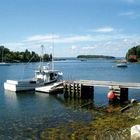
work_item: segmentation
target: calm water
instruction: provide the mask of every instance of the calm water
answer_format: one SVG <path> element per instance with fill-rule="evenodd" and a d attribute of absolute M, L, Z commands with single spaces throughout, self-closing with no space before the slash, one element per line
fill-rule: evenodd
<path fill-rule="evenodd" d="M 37 137 L 40 132 L 46 128 L 50 127 L 54 127 L 61 124 L 66 124 L 70 122 L 87 121 L 87 122 L 91 120 L 91 115 L 89 111 L 85 109 L 77 109 L 80 104 L 73 101 L 64 100 L 63 95 L 51 96 L 47 94 L 35 93 L 25 93 L 17 94 L 10 92 L 4 91 L 3 86 L 3 82 L 9 79 L 15 79 L 30 78 L 34 76 L 34 70 L 38 63 L 32 63 L 27 66 L 24 64 L 13 64 L 9 66 L 0 66 L 0 139 L 4 140 L 13 139 L 20 139 L 31 138 L 33 134 Z M 64 79 L 72 80 L 77 79 L 81 79 L 104 80 L 108 80 L 128 82 L 140 82 L 140 73 L 139 75 L 140 65 L 138 64 L 129 64 L 128 68 L 118 68 L 115 66 L 116 64 L 109 60 L 80 61 L 76 60 L 70 61 L 59 61 L 55 63 L 55 68 L 63 72 L 64 74 Z M 95 104 L 108 104 L 107 97 L 106 99 L 106 94 L 109 90 L 106 88 L 101 88 L 97 87 L 99 88 L 95 88 L 95 92 L 94 97 Z M 134 90 L 130 89 L 129 92 L 129 98 L 135 98 L 140 101 L 140 90 Z"/>

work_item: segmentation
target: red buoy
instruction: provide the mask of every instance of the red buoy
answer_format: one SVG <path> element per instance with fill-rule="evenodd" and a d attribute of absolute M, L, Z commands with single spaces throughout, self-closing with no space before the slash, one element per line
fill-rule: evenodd
<path fill-rule="evenodd" d="M 107 95 L 108 99 L 111 100 L 115 98 L 115 93 L 112 91 L 110 91 Z"/>

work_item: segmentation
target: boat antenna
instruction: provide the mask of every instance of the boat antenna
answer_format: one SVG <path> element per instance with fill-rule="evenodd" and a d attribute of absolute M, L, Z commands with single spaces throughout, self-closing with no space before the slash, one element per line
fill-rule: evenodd
<path fill-rule="evenodd" d="M 52 34 L 52 70 L 54 70 L 54 39 Z"/>
<path fill-rule="evenodd" d="M 45 46 L 41 45 L 41 58 L 40 56 L 41 65 L 43 65 L 44 57 L 44 47 Z"/>
<path fill-rule="evenodd" d="M 2 60 L 1 60 L 3 63 L 3 57 L 4 49 L 4 45 L 2 48 Z"/>

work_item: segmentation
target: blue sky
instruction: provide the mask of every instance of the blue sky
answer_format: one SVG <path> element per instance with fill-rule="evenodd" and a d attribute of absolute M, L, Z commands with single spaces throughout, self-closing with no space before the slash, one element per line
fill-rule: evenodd
<path fill-rule="evenodd" d="M 0 44 L 14 51 L 23 51 L 27 49 L 31 51 L 41 52 L 40 46 L 43 45 L 45 46 L 46 53 L 52 53 L 52 46 L 54 46 L 54 53 L 56 57 L 76 56 L 80 54 L 93 54 L 109 55 L 119 57 L 124 56 L 129 48 L 140 44 L 140 0 L 0 0 Z"/>

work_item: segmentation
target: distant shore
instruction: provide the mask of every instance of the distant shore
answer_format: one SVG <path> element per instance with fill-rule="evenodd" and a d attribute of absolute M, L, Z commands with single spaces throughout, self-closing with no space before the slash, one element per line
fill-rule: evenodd
<path fill-rule="evenodd" d="M 114 56 L 110 56 L 100 55 L 78 55 L 77 58 L 80 59 L 115 59 L 115 57 Z"/>

